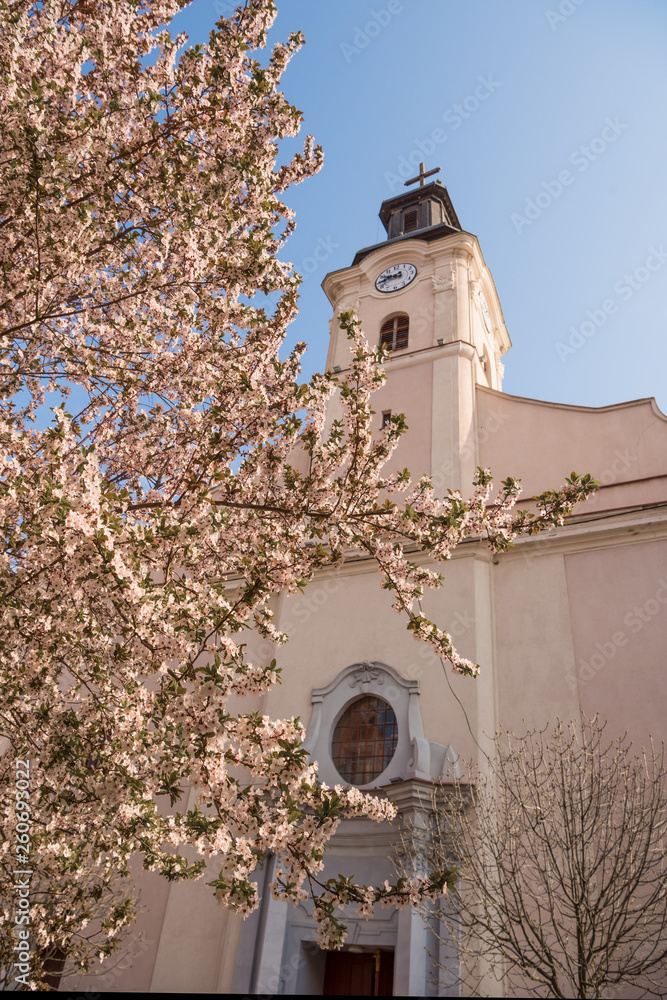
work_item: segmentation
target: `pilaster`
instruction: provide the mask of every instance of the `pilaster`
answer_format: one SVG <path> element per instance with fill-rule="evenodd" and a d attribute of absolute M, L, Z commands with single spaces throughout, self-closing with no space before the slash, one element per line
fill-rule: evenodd
<path fill-rule="evenodd" d="M 472 345 L 459 341 L 448 346 L 444 354 L 433 362 L 431 465 L 431 474 L 437 484 L 442 483 L 449 488 L 461 490 L 465 493 L 470 491 L 478 462 L 478 450 L 475 421 L 475 383 L 474 374 L 475 350 Z"/>
<path fill-rule="evenodd" d="M 398 912 L 397 942 L 395 951 L 394 980 L 394 995 L 415 996 L 425 996 L 429 970 L 427 948 L 427 927 L 418 909 L 408 906 Z"/>
<path fill-rule="evenodd" d="M 484 664 L 484 669 L 475 681 L 475 688 L 477 696 L 477 731 L 476 738 L 480 748 L 478 754 L 478 766 L 485 771 L 486 755 L 494 752 L 494 737 L 498 721 L 494 630 L 493 559 L 490 551 L 479 548 L 472 561 L 475 619 L 475 654 L 477 662 Z"/>

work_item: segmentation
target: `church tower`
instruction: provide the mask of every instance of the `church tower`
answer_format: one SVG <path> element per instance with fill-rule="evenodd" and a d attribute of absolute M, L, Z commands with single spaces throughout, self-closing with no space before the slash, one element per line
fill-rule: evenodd
<path fill-rule="evenodd" d="M 446 188 L 438 180 L 425 184 L 425 179 L 440 169 L 425 172 L 423 162 L 418 176 L 406 182 L 407 192 L 383 201 L 379 214 L 387 233 L 386 241 L 358 250 L 350 266 L 327 275 L 322 284 L 333 308 L 327 368 L 345 371 L 350 346 L 336 319 L 340 313 L 354 308 L 370 343 L 384 343 L 394 354 L 387 368 L 388 381 L 375 398 L 380 424 L 391 411 L 405 413 L 409 430 L 401 444 L 401 455 L 410 454 L 409 467 L 416 477 L 427 471 L 436 485 L 469 491 L 479 459 L 475 410 L 475 384 L 494 390 L 501 389 L 503 370 L 501 359 L 511 345 L 491 273 L 485 263 L 476 237 L 462 229 Z"/>

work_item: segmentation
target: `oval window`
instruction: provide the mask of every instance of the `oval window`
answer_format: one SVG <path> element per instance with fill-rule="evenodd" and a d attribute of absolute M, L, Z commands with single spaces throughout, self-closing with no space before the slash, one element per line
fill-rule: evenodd
<path fill-rule="evenodd" d="M 332 758 L 339 773 L 346 782 L 353 785 L 365 785 L 372 781 L 384 771 L 394 756 L 398 739 L 398 728 L 395 713 L 388 703 L 376 696 L 362 696 L 349 705 L 335 727 L 332 744 Z"/>

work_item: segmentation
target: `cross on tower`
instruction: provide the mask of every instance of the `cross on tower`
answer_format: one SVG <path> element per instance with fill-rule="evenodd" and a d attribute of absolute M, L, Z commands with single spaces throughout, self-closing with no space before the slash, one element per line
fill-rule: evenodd
<path fill-rule="evenodd" d="M 437 173 L 440 172 L 440 167 L 435 168 L 425 173 L 425 165 L 422 161 L 419 166 L 419 175 L 405 182 L 404 186 L 409 186 L 419 181 L 420 183 L 420 187 L 424 186 L 425 178 Z"/>

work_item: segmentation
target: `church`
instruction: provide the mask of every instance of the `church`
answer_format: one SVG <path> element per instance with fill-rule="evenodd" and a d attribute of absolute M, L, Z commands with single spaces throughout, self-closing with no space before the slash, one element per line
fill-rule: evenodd
<path fill-rule="evenodd" d="M 370 342 L 383 343 L 393 352 L 386 382 L 373 398 L 378 430 L 392 413 L 404 412 L 408 429 L 391 461 L 396 467 L 430 475 L 437 490 L 458 489 L 470 496 L 476 467 L 490 467 L 496 483 L 510 476 L 522 479 L 524 499 L 561 485 L 572 470 L 594 475 L 602 488 L 558 529 L 517 540 L 510 552 L 495 555 L 478 539 L 466 539 L 443 567 L 445 587 L 424 596 L 424 614 L 449 631 L 459 652 L 482 666 L 478 679 L 446 673 L 432 650 L 414 641 L 381 588 L 375 563 L 355 554 L 339 570 L 322 572 L 302 594 L 284 595 L 274 606 L 276 626 L 291 636 L 278 655 L 284 680 L 253 706 L 273 717 L 300 716 L 307 728 L 307 745 L 325 782 L 349 784 L 391 799 L 404 821 L 422 808 L 434 783 L 456 779 L 462 760 L 475 762 L 499 726 L 519 731 L 599 714 L 615 737 L 627 732 L 636 746 L 665 736 L 664 708 L 667 691 L 667 419 L 650 398 L 597 408 L 548 402 L 503 393 L 503 358 L 511 344 L 495 284 L 476 237 L 462 228 L 446 187 L 422 166 L 404 192 L 383 202 L 379 211 L 387 239 L 357 251 L 348 267 L 328 274 L 322 284 L 332 308 L 327 368 L 345 375 L 350 346 L 335 317 L 354 308 Z M 172 885 L 149 874 L 140 880 L 143 910 L 126 956 L 108 973 L 84 981 L 81 987 L 112 992 L 461 996 L 456 951 L 434 941 L 416 909 L 378 909 L 371 920 L 349 916 L 346 947 L 335 954 L 319 950 L 309 905 L 290 906 L 263 892 L 260 907 L 245 921 L 217 905 L 205 881 Z M 391 877 L 395 830 L 362 819 L 342 822 L 328 852 L 324 878 L 343 872 L 371 885 Z M 272 858 L 258 874 L 260 889 L 271 881 Z"/>

